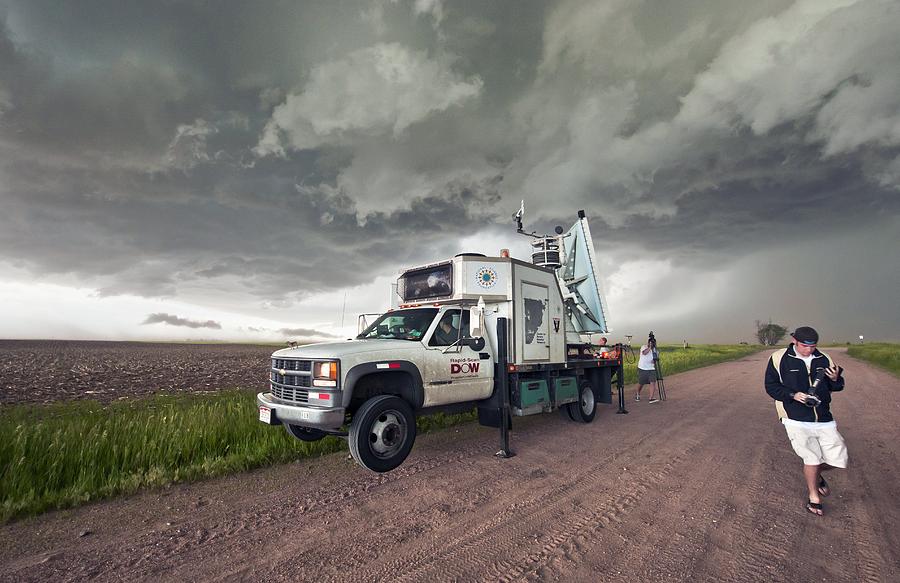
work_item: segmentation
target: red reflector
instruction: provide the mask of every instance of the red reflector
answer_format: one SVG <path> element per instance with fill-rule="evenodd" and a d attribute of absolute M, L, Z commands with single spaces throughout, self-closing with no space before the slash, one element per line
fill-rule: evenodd
<path fill-rule="evenodd" d="M 318 398 L 321 400 L 330 400 L 331 396 L 330 394 L 326 393 L 319 393 Z"/>
<path fill-rule="evenodd" d="M 508 366 L 508 371 L 511 372 L 516 372 L 517 368 L 515 364 L 511 364 L 509 365 Z"/>
<path fill-rule="evenodd" d="M 397 362 L 393 362 L 395 363 L 389 363 L 388 368 L 393 369 L 397 369 L 401 368 L 401 364 Z"/>

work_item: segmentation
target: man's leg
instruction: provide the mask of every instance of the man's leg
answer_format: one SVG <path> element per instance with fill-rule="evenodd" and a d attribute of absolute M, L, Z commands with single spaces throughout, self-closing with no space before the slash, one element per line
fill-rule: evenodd
<path fill-rule="evenodd" d="M 652 401 L 656 399 L 657 398 L 653 395 L 656 395 L 658 387 L 657 385 L 657 381 L 652 381 L 651 384 L 652 388 L 650 398 L 649 400 Z"/>
<path fill-rule="evenodd" d="M 643 384 L 639 384 L 639 385 L 636 392 L 635 399 L 637 401 L 641 400 L 640 399 L 640 393 L 644 386 Z"/>
<path fill-rule="evenodd" d="M 808 498 L 811 503 L 821 504 L 820 494 L 817 488 L 820 476 L 820 465 L 808 465 L 804 464 L 803 471 L 808 491 Z M 821 509 L 810 509 L 810 512 L 820 515 L 824 514 Z"/>
<path fill-rule="evenodd" d="M 837 468 L 826 463 L 819 465 L 820 479 L 817 483 L 817 491 L 823 496 L 827 496 L 831 493 L 829 485 L 822 486 L 820 482 L 824 481 L 824 476 L 822 476 L 822 472 L 829 471 Z"/>

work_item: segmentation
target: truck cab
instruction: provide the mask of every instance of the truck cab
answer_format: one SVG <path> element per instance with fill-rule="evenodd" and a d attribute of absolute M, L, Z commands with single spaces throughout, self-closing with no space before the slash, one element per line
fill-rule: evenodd
<path fill-rule="evenodd" d="M 314 441 L 330 434 L 354 437 L 354 417 L 386 412 L 383 419 L 365 430 L 375 455 L 368 456 L 362 451 L 363 466 L 379 471 L 386 466 L 384 460 L 407 454 L 415 437 L 415 416 L 459 403 L 469 403 L 489 397 L 493 391 L 494 369 L 490 348 L 470 335 L 470 310 L 459 304 L 406 307 L 386 312 L 352 340 L 286 348 L 273 353 L 270 375 L 270 392 L 257 395 L 261 421 L 271 424 L 283 424 L 290 435 L 305 441 Z M 343 430 L 349 419 L 350 432 Z M 373 401 L 380 405 L 373 410 Z"/>

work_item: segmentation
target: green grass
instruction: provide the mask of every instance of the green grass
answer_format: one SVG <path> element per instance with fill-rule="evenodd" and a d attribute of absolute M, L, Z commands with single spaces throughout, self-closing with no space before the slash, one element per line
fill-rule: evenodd
<path fill-rule="evenodd" d="M 847 351 L 850 356 L 870 362 L 891 372 L 895 375 L 900 376 L 900 344 L 886 343 L 868 343 L 861 345 L 853 345 L 849 346 Z"/>
<path fill-rule="evenodd" d="M 23 405 L 0 408 L 0 522 L 53 509 L 64 508 L 141 489 L 243 471 L 251 468 L 321 455 L 347 449 L 345 440 L 331 436 L 314 443 L 300 442 L 281 429 L 268 426 L 257 421 L 255 393 L 233 390 L 210 395 L 163 396 L 104 405 L 94 402 L 73 402 L 48 405 Z M 419 419 L 418 430 L 424 433 L 475 419 L 474 413 L 458 415 L 437 415 Z"/>
<path fill-rule="evenodd" d="M 329 437 L 314 443 L 299 442 L 280 429 L 257 422 L 255 393 L 235 390 L 213 394 L 165 396 L 103 405 L 95 402 L 72 402 L 47 405 L 21 405 L 0 407 L 0 522 L 49 510 L 65 508 L 138 490 L 247 470 L 252 468 L 317 456 L 347 449 L 344 439 Z M 664 375 L 741 357 L 761 348 L 752 346 L 705 346 L 689 348 L 660 346 Z M 476 420 L 475 412 L 452 415 L 435 415 L 417 419 L 418 432 L 425 433 Z M 636 382 L 636 364 L 626 364 L 626 382 Z"/>
<path fill-rule="evenodd" d="M 658 345 L 659 356 L 662 374 L 664 378 L 668 376 L 689 370 L 740 358 L 764 349 L 761 345 L 693 345 L 686 349 L 679 345 Z M 637 362 L 640 347 L 634 347 L 635 357 L 635 362 L 625 362 L 625 384 L 637 383 Z"/>

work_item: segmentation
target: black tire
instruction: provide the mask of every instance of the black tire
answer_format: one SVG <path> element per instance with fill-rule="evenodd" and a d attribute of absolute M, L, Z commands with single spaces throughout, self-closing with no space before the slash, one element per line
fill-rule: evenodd
<path fill-rule="evenodd" d="M 570 417 L 575 421 L 581 423 L 591 423 L 595 417 L 596 411 L 596 400 L 592 386 L 589 382 L 583 381 L 579 387 L 579 400 L 575 403 L 568 404 Z"/>
<path fill-rule="evenodd" d="M 399 397 L 388 395 L 381 395 L 372 398 L 365 402 L 354 415 L 350 425 L 348 440 L 351 455 L 362 466 L 374 472 L 387 472 L 401 465 L 411 451 L 416 435 L 415 415 L 410 405 Z"/>
<path fill-rule="evenodd" d="M 312 442 L 319 441 L 327 435 L 324 431 L 318 429 L 299 426 L 285 423 L 284 426 L 287 432 L 293 437 L 304 442 Z"/>

